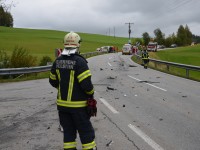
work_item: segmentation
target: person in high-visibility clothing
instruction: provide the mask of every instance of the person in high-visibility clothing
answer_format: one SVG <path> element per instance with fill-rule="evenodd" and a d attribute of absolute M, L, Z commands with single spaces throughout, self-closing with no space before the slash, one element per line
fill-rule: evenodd
<path fill-rule="evenodd" d="M 145 69 L 147 69 L 147 67 L 149 60 L 149 55 L 147 50 L 145 46 L 143 46 L 142 57 L 143 64 Z"/>
<path fill-rule="evenodd" d="M 76 150 L 76 145 L 77 145 L 76 141 L 77 131 L 79 134 L 82 145 L 82 150 L 96 150 L 95 134 L 90 118 L 92 116 L 96 116 L 97 110 L 96 105 L 96 101 L 94 98 L 94 88 L 91 79 L 91 73 L 87 64 L 87 60 L 80 55 L 79 54 L 79 48 L 81 40 L 80 36 L 76 32 L 71 32 L 66 34 L 64 38 L 64 49 L 61 55 L 54 62 L 51 69 L 49 79 L 50 84 L 54 87 L 58 89 L 57 98 L 57 108 L 58 110 L 60 123 L 63 128 L 64 140 L 64 150 Z"/>

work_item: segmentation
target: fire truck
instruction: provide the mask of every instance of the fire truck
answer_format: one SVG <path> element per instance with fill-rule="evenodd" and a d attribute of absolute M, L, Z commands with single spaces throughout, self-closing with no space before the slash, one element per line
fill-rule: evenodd
<path fill-rule="evenodd" d="M 156 52 L 157 50 L 157 46 L 158 46 L 157 42 L 149 42 L 147 46 L 147 51 L 151 51 Z"/>

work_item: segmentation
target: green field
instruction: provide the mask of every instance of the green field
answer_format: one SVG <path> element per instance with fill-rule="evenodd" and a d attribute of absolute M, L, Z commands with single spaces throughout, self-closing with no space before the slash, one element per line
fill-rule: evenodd
<path fill-rule="evenodd" d="M 174 49 L 166 50 L 159 51 L 155 53 L 156 52 L 150 52 L 150 58 L 154 58 L 160 60 L 168 61 L 169 62 L 173 62 L 190 65 L 199 66 L 200 66 L 200 45 L 194 45 L 196 46 L 179 47 Z M 156 66 L 156 69 L 182 77 L 186 77 L 186 70 L 181 68 L 173 67 L 172 66 L 168 68 L 166 67 L 168 66 L 164 65 L 161 64 Z M 192 79 L 200 81 L 200 72 L 196 71 L 189 71 L 189 78 Z M 153 68 L 155 67 L 155 64 L 151 63 L 148 65 Z"/>
<path fill-rule="evenodd" d="M 196 46 L 179 47 L 175 49 L 165 50 L 159 51 L 156 53 L 150 53 L 150 57 L 153 58 L 161 60 L 163 60 L 171 62 L 176 62 L 178 63 L 191 65 L 200 66 L 200 45 L 194 45 Z"/>
<path fill-rule="evenodd" d="M 63 48 L 63 39 L 66 33 L 69 33 L 66 31 L 67 32 L 62 31 L 46 30 L 31 29 L 13 28 L 4 27 L 0 26 L 0 50 L 4 50 L 9 54 L 11 54 L 13 50 L 16 46 L 21 47 L 29 51 L 30 54 L 37 57 L 39 61 L 43 56 L 49 56 L 53 59 L 55 58 L 54 56 L 54 52 L 55 48 Z M 124 43 L 127 43 L 128 39 L 129 38 L 116 37 L 108 36 L 93 34 L 82 33 L 78 33 L 81 37 L 83 42 L 81 44 L 81 53 L 91 52 L 96 51 L 97 48 L 103 46 L 112 45 L 118 47 L 120 50 Z"/>

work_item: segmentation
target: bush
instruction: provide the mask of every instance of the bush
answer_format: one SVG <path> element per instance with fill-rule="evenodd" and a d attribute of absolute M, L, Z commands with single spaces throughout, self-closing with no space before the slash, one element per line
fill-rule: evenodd
<path fill-rule="evenodd" d="M 9 66 L 9 58 L 7 54 L 4 50 L 0 50 L 0 68 L 8 68 Z"/>
<path fill-rule="evenodd" d="M 25 49 L 21 47 L 22 48 L 16 47 L 15 47 L 12 53 L 10 61 L 10 68 L 16 68 L 25 67 L 29 67 L 36 66 L 36 64 L 37 58 L 29 54 L 29 52 Z"/>
<path fill-rule="evenodd" d="M 48 56 L 43 56 L 43 58 L 41 60 L 39 65 L 42 66 L 48 65 L 47 64 L 48 62 L 52 62 L 52 59 Z"/>

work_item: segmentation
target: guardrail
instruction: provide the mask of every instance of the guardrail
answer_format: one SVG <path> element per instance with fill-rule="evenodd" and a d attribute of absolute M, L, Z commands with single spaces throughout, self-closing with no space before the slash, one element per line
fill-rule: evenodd
<path fill-rule="evenodd" d="M 16 68 L 10 68 L 0 69 L 0 76 L 7 75 L 12 75 L 27 74 L 32 73 L 45 72 L 50 70 L 52 65 L 48 65 L 46 66 L 42 66 L 32 67 Z M 86 58 L 94 56 L 104 54 L 108 52 L 88 52 L 90 53 L 85 53 L 81 54 L 82 56 Z"/>
<path fill-rule="evenodd" d="M 196 66 L 183 64 L 171 62 L 163 61 L 150 58 L 149 57 L 149 61 L 155 63 L 155 68 L 157 68 L 156 64 L 157 65 L 158 64 L 162 64 L 166 65 L 167 71 L 171 70 L 170 69 L 170 66 L 175 66 L 173 67 L 181 68 L 186 70 L 186 76 L 185 74 L 186 78 L 189 78 L 189 71 L 191 70 L 200 72 L 200 66 Z M 140 58 L 142 57 L 139 55 L 135 55 Z"/>
<path fill-rule="evenodd" d="M 12 75 L 27 74 L 32 73 L 45 72 L 50 70 L 51 69 L 51 65 L 46 65 L 48 66 L 29 67 L 19 68 L 10 68 L 0 69 L 0 76 L 7 75 Z M 165 64 L 167 67 L 168 72 L 170 67 L 170 66 L 174 66 L 180 68 L 182 68 L 186 70 L 186 77 L 189 78 L 189 71 L 192 70 L 196 71 L 200 71 L 200 66 L 195 66 L 182 64 L 170 62 L 164 61 L 153 59 L 149 58 L 150 62 L 154 62 L 155 63 L 155 67 L 156 69 L 156 64 Z M 91 53 L 87 53 L 81 54 L 81 55 L 86 58 L 90 57 L 107 53 L 108 52 L 89 52 Z M 140 58 L 142 57 L 138 55 L 137 55 L 136 56 Z"/>

